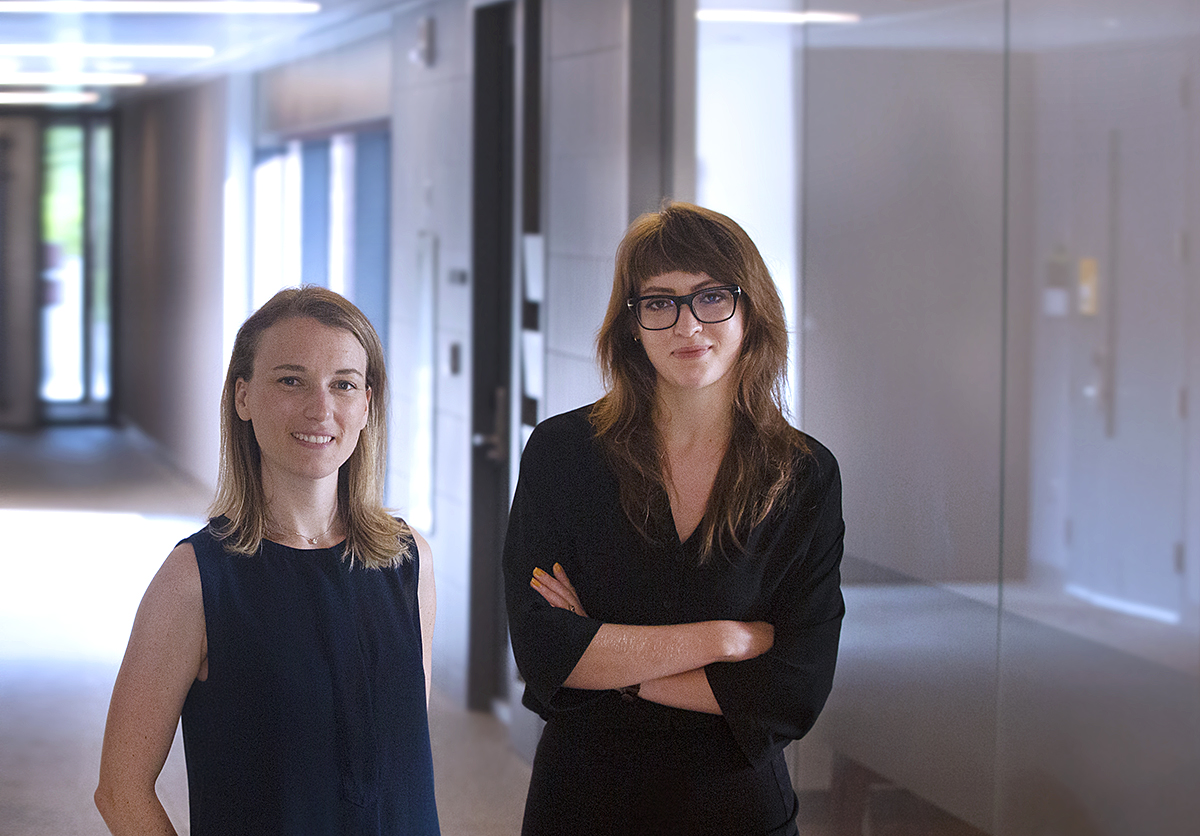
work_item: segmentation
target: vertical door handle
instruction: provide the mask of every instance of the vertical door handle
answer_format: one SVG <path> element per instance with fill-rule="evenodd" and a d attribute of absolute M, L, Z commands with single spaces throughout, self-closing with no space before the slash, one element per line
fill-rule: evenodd
<path fill-rule="evenodd" d="M 495 391 L 494 418 L 494 428 L 491 434 L 476 433 L 472 438 L 473 447 L 484 449 L 485 454 L 488 459 L 498 464 L 506 463 L 508 456 L 508 394 L 506 386 L 498 386 Z"/>

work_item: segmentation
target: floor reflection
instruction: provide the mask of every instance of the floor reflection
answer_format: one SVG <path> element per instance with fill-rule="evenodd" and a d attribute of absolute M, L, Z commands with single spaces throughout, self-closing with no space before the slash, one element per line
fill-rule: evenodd
<path fill-rule="evenodd" d="M 82 426 L 28 434 L 0 433 L 0 667 L 0 832 L 6 836 L 61 834 L 102 836 L 108 832 L 92 804 L 109 697 L 138 602 L 151 577 L 175 543 L 200 527 L 209 492 L 174 470 L 146 439 L 131 431 Z M 492 715 L 466 712 L 434 688 L 430 716 L 438 807 L 444 833 L 459 836 L 508 836 L 518 833 L 530 768 L 510 747 L 507 729 Z M 178 734 L 158 784 L 159 796 L 183 836 L 188 834 L 186 772 Z"/>

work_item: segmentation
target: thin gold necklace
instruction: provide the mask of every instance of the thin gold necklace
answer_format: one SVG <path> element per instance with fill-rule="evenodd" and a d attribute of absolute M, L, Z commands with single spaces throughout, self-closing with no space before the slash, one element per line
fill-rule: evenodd
<path fill-rule="evenodd" d="M 286 530 L 268 525 L 268 531 L 272 533 L 292 535 L 300 538 L 304 540 L 310 545 L 316 545 L 317 541 L 331 530 L 337 522 L 338 516 L 336 508 L 334 514 L 328 527 L 323 531 L 317 535 L 310 537 L 299 532 Z"/>

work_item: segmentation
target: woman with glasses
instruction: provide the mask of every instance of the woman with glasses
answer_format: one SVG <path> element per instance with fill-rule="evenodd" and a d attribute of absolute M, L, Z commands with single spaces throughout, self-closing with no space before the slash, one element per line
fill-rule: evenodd
<path fill-rule="evenodd" d="M 319 287 L 282 290 L 246 321 L 237 333 L 221 399 L 221 466 L 210 524 L 173 549 L 143 597 L 111 699 L 95 801 L 113 834 L 175 833 L 154 788 L 182 715 L 192 836 L 284 834 L 394 834 L 436 836 L 438 831 L 427 715 L 435 594 L 429 549 L 422 537 L 381 507 L 388 395 L 382 344 L 366 317 L 344 297 Z"/>
<path fill-rule="evenodd" d="M 783 757 L 784 746 L 810 729 L 831 688 L 843 607 L 838 581 L 843 536 L 838 465 L 827 448 L 789 425 L 781 408 L 788 338 L 782 305 L 758 250 L 738 224 L 719 213 L 679 202 L 635 220 L 618 248 L 613 289 L 597 346 L 607 392 L 598 402 L 539 424 L 526 445 L 503 557 L 512 647 L 526 686 L 523 702 L 547 721 L 534 762 L 523 830 L 525 835 L 794 834 L 797 802 Z"/>

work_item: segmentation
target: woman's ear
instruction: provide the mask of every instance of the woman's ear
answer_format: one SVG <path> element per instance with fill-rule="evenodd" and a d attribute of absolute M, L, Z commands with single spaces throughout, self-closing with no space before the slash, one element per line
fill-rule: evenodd
<path fill-rule="evenodd" d="M 243 378 L 238 377 L 235 383 L 234 403 L 237 414 L 242 421 L 250 421 L 250 412 L 247 401 L 248 382 Z"/>

